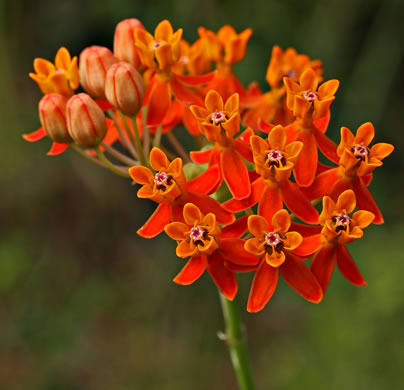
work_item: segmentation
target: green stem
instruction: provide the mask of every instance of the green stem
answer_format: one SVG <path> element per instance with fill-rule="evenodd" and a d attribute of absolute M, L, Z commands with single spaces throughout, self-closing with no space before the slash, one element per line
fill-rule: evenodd
<path fill-rule="evenodd" d="M 156 132 L 154 136 L 153 143 L 153 147 L 160 147 L 162 132 L 162 125 L 159 125 L 157 128 Z"/>
<path fill-rule="evenodd" d="M 173 132 L 172 131 L 168 131 L 170 132 L 166 133 L 168 139 L 177 152 L 180 157 L 185 161 L 183 162 L 191 162 L 189 155 L 182 145 L 175 136 Z"/>
<path fill-rule="evenodd" d="M 253 380 L 250 361 L 248 355 L 247 346 L 244 331 L 243 332 L 240 316 L 240 312 L 237 300 L 230 301 L 220 292 L 219 292 L 226 329 L 226 333 L 223 335 L 222 339 L 227 343 L 231 358 L 234 370 L 236 375 L 240 390 L 254 390 L 255 386 Z"/>
<path fill-rule="evenodd" d="M 114 148 L 103 142 L 102 141 L 102 145 L 108 153 L 114 157 L 118 160 L 127 165 L 130 166 L 138 165 L 139 163 L 135 160 L 131 158 L 120 152 Z"/>
<path fill-rule="evenodd" d="M 136 116 L 133 116 L 132 119 L 132 123 L 134 131 L 134 140 L 137 152 L 138 152 L 140 160 L 141 165 L 146 166 L 148 165 L 145 156 L 144 152 L 140 138 L 138 129 L 136 121 Z"/>
<path fill-rule="evenodd" d="M 98 148 L 94 148 L 95 151 L 99 159 L 104 163 L 105 167 L 109 169 L 109 170 L 118 175 L 125 178 L 130 178 L 127 167 L 126 169 L 122 169 L 122 168 L 117 166 L 112 163 L 107 159 L 102 151 L 97 147 Z"/>

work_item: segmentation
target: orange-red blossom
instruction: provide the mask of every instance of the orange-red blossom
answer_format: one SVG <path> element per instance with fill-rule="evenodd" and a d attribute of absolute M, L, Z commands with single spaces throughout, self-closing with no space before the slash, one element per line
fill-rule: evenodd
<path fill-rule="evenodd" d="M 182 158 L 177 158 L 170 162 L 163 151 L 156 147 L 151 150 L 149 159 L 151 167 L 155 172 L 144 166 L 134 166 L 129 169 L 129 173 L 132 179 L 137 183 L 142 185 L 137 194 L 139 198 L 147 198 L 159 204 L 156 210 L 143 227 L 138 230 L 138 234 L 149 239 L 161 233 L 166 225 L 172 221 L 183 221 L 183 215 L 182 211 L 185 204 L 190 202 L 196 204 L 202 211 L 206 213 L 210 211 L 215 214 L 219 223 L 226 224 L 230 224 L 235 220 L 234 215 L 226 211 L 221 207 L 220 203 L 207 195 L 211 190 L 211 181 L 210 176 L 218 174 L 213 170 L 206 172 L 200 176 L 187 182 L 182 167 Z"/>
<path fill-rule="evenodd" d="M 252 284 L 247 307 L 248 312 L 256 312 L 262 310 L 272 296 L 276 288 L 280 272 L 286 282 L 296 291 L 306 299 L 317 304 L 322 300 L 323 294 L 321 287 L 304 262 L 292 253 L 302 243 L 303 239 L 299 233 L 293 231 L 289 231 L 291 224 L 289 213 L 285 210 L 278 210 L 270 221 L 261 216 L 253 215 L 248 217 L 248 228 L 254 237 L 249 239 L 245 243 L 245 250 L 258 258 L 258 264 L 254 266 L 245 267 L 246 271 L 256 270 L 255 276 Z M 238 267 L 238 271 L 242 271 L 242 267 Z"/>
<path fill-rule="evenodd" d="M 190 257 L 187 263 L 174 280 L 177 284 L 189 285 L 198 279 L 206 269 L 222 293 L 230 300 L 234 299 L 237 292 L 237 281 L 234 272 L 228 269 L 232 263 L 239 266 L 254 266 L 257 262 L 256 257 L 249 254 L 244 250 L 244 241 L 239 238 L 240 233 L 238 228 L 231 225 L 222 230 L 219 226 L 215 214 L 211 212 L 204 215 L 198 207 L 191 203 L 187 203 L 183 209 L 183 219 L 185 223 L 181 222 L 173 222 L 167 225 L 164 229 L 167 234 L 178 243 L 176 251 L 177 256 L 184 258 Z"/>

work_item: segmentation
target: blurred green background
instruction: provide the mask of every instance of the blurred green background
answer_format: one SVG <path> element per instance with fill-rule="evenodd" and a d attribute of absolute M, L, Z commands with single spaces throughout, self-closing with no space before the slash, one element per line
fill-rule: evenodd
<path fill-rule="evenodd" d="M 282 282 L 268 307 L 258 314 L 250 316 L 245 310 L 251 275 L 240 275 L 240 300 L 258 389 L 404 389 L 404 286 L 403 131 L 404 3 L 398 0 L 264 1 L 192 0 L 139 2 L 129 0 L 19 1 L 0 2 L 1 171 L 0 178 L 0 390 L 41 389 L 51 390 L 112 389 L 237 389 L 226 347 L 215 335 L 223 327 L 216 289 L 207 275 L 190 287 L 177 286 L 171 281 L 184 262 L 175 256 L 174 243 L 163 235 L 151 241 L 141 239 L 135 233 L 153 210 L 154 204 L 136 199 L 136 187 L 85 161 L 72 151 L 53 158 L 45 156 L 50 144 L 47 139 L 32 145 L 23 141 L 20 134 L 38 129 L 37 103 L 42 93 L 28 76 L 35 56 L 53 59 L 58 48 L 64 45 L 75 55 L 91 43 L 112 47 L 115 24 L 124 18 L 138 17 L 150 31 L 163 19 L 168 18 L 176 29 L 183 26 L 187 40 L 195 40 L 199 24 L 215 30 L 228 22 L 239 31 L 250 26 L 254 31 L 245 60 L 235 70 L 245 84 L 257 79 L 265 89 L 264 77 L 272 46 L 295 47 L 298 51 L 323 60 L 326 79 L 337 78 L 342 82 L 332 112 L 329 136 L 338 142 L 340 126 L 346 126 L 355 131 L 360 124 L 371 120 L 376 128 L 376 142 L 392 142 L 397 149 L 376 172 L 371 189 L 385 215 L 386 225 L 369 227 L 363 239 L 350 245 L 350 249 L 369 285 L 363 289 L 352 286 L 336 272 L 324 301 L 318 305 L 307 303 Z"/>

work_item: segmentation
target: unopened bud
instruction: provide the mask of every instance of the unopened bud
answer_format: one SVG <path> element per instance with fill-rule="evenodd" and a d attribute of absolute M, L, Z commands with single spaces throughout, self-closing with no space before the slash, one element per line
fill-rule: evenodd
<path fill-rule="evenodd" d="M 69 143 L 73 141 L 67 129 L 66 114 L 66 108 L 67 98 L 59 94 L 51 93 L 44 96 L 39 103 L 39 115 L 42 127 L 48 136 L 54 141 L 58 143 Z"/>
<path fill-rule="evenodd" d="M 83 50 L 79 59 L 79 66 L 81 82 L 84 89 L 90 94 L 96 97 L 105 98 L 105 80 L 107 71 L 112 65 L 118 61 L 111 51 L 108 48 L 100 46 L 92 46 Z"/>
<path fill-rule="evenodd" d="M 107 131 L 105 116 L 102 110 L 94 100 L 88 95 L 84 93 L 80 93 L 70 98 L 67 103 L 67 124 L 69 133 L 76 143 L 84 147 L 96 147 L 102 140 L 105 136 Z"/>
<path fill-rule="evenodd" d="M 112 65 L 107 73 L 105 88 L 105 93 L 108 100 L 113 105 L 127 115 L 135 115 L 141 107 L 143 101 L 145 90 L 145 84 L 143 78 L 135 68 L 131 64 L 123 62 Z"/>
<path fill-rule="evenodd" d="M 134 18 L 130 19 L 126 19 L 122 21 L 116 26 L 114 38 L 114 54 L 120 61 L 124 61 L 129 63 L 133 65 L 136 69 L 140 67 L 140 61 L 135 47 L 135 43 L 134 30 L 137 28 L 144 28 L 143 24 L 137 19 Z"/>

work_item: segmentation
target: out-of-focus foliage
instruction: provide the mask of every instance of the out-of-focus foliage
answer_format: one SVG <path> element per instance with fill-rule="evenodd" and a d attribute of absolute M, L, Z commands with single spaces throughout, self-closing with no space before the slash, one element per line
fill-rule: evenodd
<path fill-rule="evenodd" d="M 401 0 L 263 1 L 162 1 L 92 0 L 57 1 L 41 0 L 36 2 L 26 1 L 2 2 L 0 16 L 1 127 L 0 180 L 0 388 L 7 390 L 32 389 L 72 390 L 91 389 L 235 389 L 235 382 L 225 346 L 214 335 L 223 326 L 214 286 L 207 277 L 187 288 L 175 285 L 170 281 L 184 263 L 175 257 L 173 242 L 163 236 L 148 242 L 136 236 L 136 231 L 150 213 L 153 205 L 136 199 L 136 189 L 125 181 L 85 161 L 72 151 L 54 159 L 44 156 L 50 145 L 46 140 L 32 145 L 21 140 L 21 134 L 40 127 L 36 109 L 41 93 L 27 75 L 32 69 L 32 58 L 39 56 L 51 59 L 61 45 L 65 45 L 75 55 L 91 44 L 111 46 L 115 24 L 126 17 L 138 17 L 150 31 L 161 19 L 168 18 L 176 29 L 183 26 L 187 40 L 195 40 L 199 24 L 215 30 L 229 22 L 239 31 L 247 27 L 255 29 L 245 59 L 235 69 L 245 84 L 257 79 L 265 89 L 264 77 L 272 46 L 295 47 L 298 51 L 323 60 L 326 79 L 337 78 L 342 82 L 333 108 L 330 136 L 338 142 L 340 126 L 355 128 L 367 121 L 373 121 L 376 129 L 376 142 L 394 143 L 396 151 L 375 174 L 372 190 L 385 215 L 386 225 L 369 228 L 362 240 L 351 245 L 352 252 L 369 285 L 365 288 L 352 287 L 336 272 L 324 301 L 318 306 L 307 303 L 289 289 L 281 287 L 266 309 L 257 315 L 242 314 L 248 330 L 250 351 L 259 389 L 403 389 L 404 339 L 401 325 L 404 321 L 403 200 L 403 121 L 404 6 Z M 241 275 L 240 303 L 245 307 L 250 276 Z"/>

